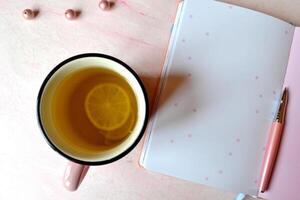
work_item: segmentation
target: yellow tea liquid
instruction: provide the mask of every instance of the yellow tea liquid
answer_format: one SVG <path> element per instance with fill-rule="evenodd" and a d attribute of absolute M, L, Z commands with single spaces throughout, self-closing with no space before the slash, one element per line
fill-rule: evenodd
<path fill-rule="evenodd" d="M 54 126 L 58 132 L 66 142 L 74 146 L 78 146 L 88 150 L 97 152 L 112 148 L 124 141 L 135 126 L 137 118 L 137 100 L 132 88 L 124 78 L 115 72 L 110 70 L 91 66 L 79 69 L 71 73 L 64 78 L 55 89 L 51 108 L 51 112 Z"/>

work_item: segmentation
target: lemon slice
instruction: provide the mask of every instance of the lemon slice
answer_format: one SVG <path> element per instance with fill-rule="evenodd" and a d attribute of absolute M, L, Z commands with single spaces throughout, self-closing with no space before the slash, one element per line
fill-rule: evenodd
<path fill-rule="evenodd" d="M 122 126 L 127 120 L 129 116 L 130 112 L 130 103 L 129 98 L 126 92 L 119 86 L 115 84 L 111 83 L 104 83 L 106 84 L 101 84 L 94 87 L 88 94 L 85 100 L 85 109 L 88 117 L 92 124 L 99 129 L 106 131 L 111 131 L 116 129 Z"/>

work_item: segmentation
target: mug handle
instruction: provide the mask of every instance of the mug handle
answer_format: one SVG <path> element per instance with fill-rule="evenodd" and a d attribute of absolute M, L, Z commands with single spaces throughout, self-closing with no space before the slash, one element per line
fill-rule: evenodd
<path fill-rule="evenodd" d="M 70 191 L 74 191 L 77 190 L 77 189 L 85 176 L 86 175 L 89 168 L 89 166 L 87 165 L 83 165 L 69 161 L 67 165 L 63 179 L 63 184 L 66 189 Z"/>

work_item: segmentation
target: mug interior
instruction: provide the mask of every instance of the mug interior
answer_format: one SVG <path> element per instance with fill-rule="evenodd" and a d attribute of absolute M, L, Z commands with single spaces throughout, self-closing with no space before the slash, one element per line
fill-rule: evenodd
<path fill-rule="evenodd" d="M 76 56 L 65 61 L 59 65 L 49 74 L 41 88 L 38 100 L 38 113 L 40 125 L 48 141 L 53 148 L 61 153 L 68 158 L 78 162 L 91 164 L 92 163 L 99 163 L 106 161 L 111 161 L 129 152 L 136 144 L 141 137 L 144 131 L 147 119 L 148 111 L 147 99 L 144 87 L 143 87 L 142 83 L 134 72 L 126 65 L 120 61 L 112 57 L 99 54 L 92 54 L 91 56 L 85 55 Z M 66 76 L 73 72 L 89 66 L 102 68 L 114 71 L 126 79 L 135 94 L 137 103 L 137 120 L 135 126 L 132 131 L 126 139 L 118 145 L 110 149 L 98 152 L 87 151 L 81 147 L 72 145 L 66 141 L 62 134 L 58 131 L 54 125 L 51 109 L 51 101 L 53 100 L 55 89 Z"/>

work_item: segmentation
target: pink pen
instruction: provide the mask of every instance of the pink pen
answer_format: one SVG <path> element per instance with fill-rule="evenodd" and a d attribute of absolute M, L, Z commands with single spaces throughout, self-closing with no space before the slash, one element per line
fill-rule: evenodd
<path fill-rule="evenodd" d="M 259 190 L 262 193 L 268 189 L 268 187 L 272 174 L 273 169 L 275 164 L 282 136 L 287 106 L 288 96 L 288 92 L 286 88 L 285 88 L 283 92 L 278 110 L 277 114 L 273 122 L 271 127 L 265 154 L 264 157 L 263 166 L 262 164 L 261 178 Z"/>

